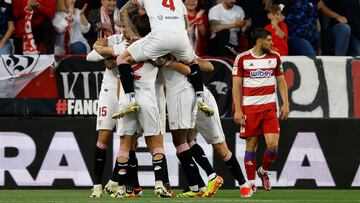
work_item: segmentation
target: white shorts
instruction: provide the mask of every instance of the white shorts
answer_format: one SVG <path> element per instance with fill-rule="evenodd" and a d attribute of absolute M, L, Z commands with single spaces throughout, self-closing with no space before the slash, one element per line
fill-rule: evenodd
<path fill-rule="evenodd" d="M 195 125 L 195 119 L 196 115 L 194 113 L 195 100 L 195 96 L 194 89 L 192 88 L 187 88 L 177 93 L 169 95 L 170 94 L 166 95 L 166 99 L 168 114 L 169 126 L 170 130 L 189 129 L 193 129 Z"/>
<path fill-rule="evenodd" d="M 156 99 L 155 95 L 151 96 L 141 91 L 135 91 L 135 97 L 140 106 L 140 110 L 136 113 L 130 113 L 123 118 L 118 120 L 122 120 L 122 127 L 118 127 L 117 134 L 121 136 L 126 135 L 133 135 L 139 132 L 139 129 L 141 129 L 144 136 L 150 136 L 157 135 L 161 134 L 161 130 L 162 128 L 159 110 Z M 120 104 L 120 108 L 124 107 Z"/>
<path fill-rule="evenodd" d="M 137 62 L 145 61 L 149 59 L 154 60 L 165 55 L 169 53 L 177 58 L 177 60 L 187 63 L 190 63 L 196 56 L 193 48 L 186 32 L 160 32 L 152 31 L 151 33 L 131 44 L 127 49 L 133 59 Z"/>
<path fill-rule="evenodd" d="M 156 83 L 155 84 L 156 92 L 156 96 L 159 109 L 160 115 L 161 124 L 162 126 L 161 132 L 164 136 L 166 133 L 166 99 L 164 89 L 164 85 L 162 79 L 161 80 L 158 76 Z"/>
<path fill-rule="evenodd" d="M 222 142 L 225 141 L 225 136 L 223 131 L 216 101 L 210 91 L 205 88 L 204 89 L 204 99 L 205 103 L 214 109 L 214 115 L 210 117 L 206 117 L 205 114 L 199 111 L 198 112 L 196 116 L 195 127 L 196 131 L 198 131 L 204 138 L 207 142 L 209 144 L 217 144 Z"/>
<path fill-rule="evenodd" d="M 112 115 L 118 111 L 118 104 L 117 89 L 113 87 L 112 88 L 102 87 L 101 88 L 101 89 L 98 101 L 97 120 L 96 129 L 97 131 L 102 130 L 112 130 L 115 126 L 116 122 L 113 118 L 112 120 Z"/>

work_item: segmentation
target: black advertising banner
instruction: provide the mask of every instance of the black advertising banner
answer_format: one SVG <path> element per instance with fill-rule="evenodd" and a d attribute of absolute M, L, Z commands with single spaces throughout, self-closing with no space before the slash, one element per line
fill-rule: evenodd
<path fill-rule="evenodd" d="M 71 57 L 66 57 L 60 60 L 57 68 L 58 90 L 60 99 L 90 99 L 94 100 L 98 98 L 98 95 L 100 91 L 101 83 L 105 69 L 105 67 L 102 61 L 98 62 L 88 62 L 84 57 L 76 56 L 69 56 Z"/>
<path fill-rule="evenodd" d="M 57 188 L 91 187 L 93 172 L 93 157 L 97 134 L 95 130 L 95 117 L 56 117 L 52 118 L 34 118 L 30 119 L 0 118 L 0 188 L 42 187 Z M 360 141 L 360 120 L 356 119 L 290 119 L 280 124 L 282 129 L 279 147 L 279 155 L 277 160 L 270 170 L 270 179 L 274 187 L 315 188 L 319 187 L 332 188 L 360 188 L 360 149 L 358 145 Z M 186 182 L 176 157 L 176 151 L 172 144 L 171 136 L 168 132 L 165 136 L 164 143 L 169 168 L 170 182 L 175 187 L 185 187 Z M 154 178 L 152 170 L 151 155 L 147 152 L 144 139 L 140 137 L 137 155 L 139 162 L 139 175 L 141 186 L 154 186 Z M 236 155 L 244 171 L 243 161 L 245 145 L 244 140 L 238 138 L 238 127 L 233 124 L 233 119 L 222 119 L 223 125 L 229 147 Z M 217 172 L 225 178 L 224 188 L 235 188 L 235 182 L 224 163 L 216 157 L 211 145 L 207 145 L 200 136 L 197 141 L 203 148 L 207 156 Z M 110 177 L 112 162 L 116 156 L 120 138 L 114 134 L 113 139 L 109 146 L 107 157 L 108 161 L 105 167 L 104 182 Z M 262 138 L 257 155 L 257 162 L 259 167 L 264 147 L 264 142 Z M 204 180 L 207 181 L 206 174 L 202 173 Z M 258 178 L 256 184 L 261 185 Z"/>
<path fill-rule="evenodd" d="M 213 64 L 214 70 L 210 72 L 202 72 L 204 80 L 204 83 L 212 93 L 217 102 L 219 110 L 220 117 L 230 117 L 232 114 L 232 96 L 231 92 L 232 86 L 231 88 L 232 80 L 232 66 L 233 62 L 231 59 L 221 58 L 217 58 L 211 57 L 213 58 L 205 58 Z"/>

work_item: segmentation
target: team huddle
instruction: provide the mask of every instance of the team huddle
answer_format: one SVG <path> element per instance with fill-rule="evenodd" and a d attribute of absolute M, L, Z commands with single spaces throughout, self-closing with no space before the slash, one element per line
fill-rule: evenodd
<path fill-rule="evenodd" d="M 200 71 L 212 71 L 213 67 L 211 63 L 196 56 L 186 31 L 186 8 L 181 0 L 129 0 L 120 11 L 123 27 L 123 34 L 112 35 L 106 39 L 100 39 L 94 44 L 93 49 L 87 56 L 87 60 L 94 61 L 104 60 L 106 68 L 100 92 L 97 122 L 98 139 L 95 151 L 94 186 L 90 197 L 101 197 L 103 189 L 101 183 L 106 159 L 106 151 L 115 125 L 120 139 L 120 145 L 112 176 L 104 188 L 112 197 L 129 198 L 143 195 L 138 181 L 136 151 L 138 137 L 144 136 L 148 150 L 151 154 L 155 178 L 154 189 L 156 197 L 174 197 L 170 184 L 163 141 L 167 111 L 169 127 L 178 158 L 188 182 L 188 188 L 176 197 L 213 197 L 224 182 L 223 178 L 216 174 L 200 145 L 196 143 L 196 135 L 201 134 L 208 143 L 212 145 L 217 155 L 223 160 L 240 186 L 240 197 L 251 197 L 257 190 L 254 182 L 256 167 L 255 153 L 257 146 L 257 136 L 263 133 L 268 147 L 264 154 L 264 162 L 257 172 L 261 179 L 265 190 L 272 190 L 267 171 L 277 155 L 277 145 L 279 134 L 279 126 L 276 113 L 275 92 L 275 84 L 277 80 L 283 103 L 281 110 L 282 118 L 286 118 L 289 111 L 288 107 L 286 83 L 283 77 L 280 58 L 276 53 L 267 52 L 271 45 L 271 35 L 264 30 L 258 30 L 254 33 L 255 47 L 247 52 L 238 56 L 233 68 L 233 81 L 238 87 L 233 89 L 235 112 L 234 116 L 235 122 L 241 125 L 241 137 L 246 139 L 245 165 L 248 182 L 244 177 L 236 156 L 228 149 L 221 123 L 216 101 L 210 91 L 204 86 Z M 208 174 L 208 184 L 201 178 L 197 164 Z M 265 78 L 253 71 L 267 71 Z M 243 97 L 242 105 L 239 99 Z"/>

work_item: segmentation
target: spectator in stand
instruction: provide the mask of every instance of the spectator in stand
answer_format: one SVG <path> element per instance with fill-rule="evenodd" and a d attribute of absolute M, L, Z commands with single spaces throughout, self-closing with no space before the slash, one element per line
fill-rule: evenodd
<path fill-rule="evenodd" d="M 121 33 L 120 22 L 120 16 L 119 11 L 116 7 L 116 0 L 101 0 L 101 4 L 102 6 L 98 9 L 94 9 L 89 12 L 88 18 L 90 25 L 91 23 L 91 27 L 90 31 L 87 36 L 90 45 L 93 45 L 95 41 L 99 38 L 106 38 L 114 34 Z"/>
<path fill-rule="evenodd" d="M 239 42 L 239 33 L 251 25 L 251 20 L 244 20 L 245 16 L 243 9 L 239 6 L 235 5 L 236 0 L 223 0 L 209 10 L 209 19 L 210 25 L 211 35 L 209 43 L 209 53 L 216 56 L 222 56 L 235 57 L 237 53 L 235 52 L 238 48 Z"/>
<path fill-rule="evenodd" d="M 281 8 L 279 5 L 275 4 L 268 8 L 268 13 L 267 15 L 271 23 L 265 26 L 265 29 L 271 32 L 272 36 L 273 44 L 271 49 L 277 52 L 281 55 L 283 56 L 288 55 L 288 44 L 287 40 L 288 36 L 288 31 L 287 26 L 283 21 L 284 19 L 281 13 Z"/>
<path fill-rule="evenodd" d="M 13 18 L 12 10 L 11 1 L 0 0 L 0 55 L 7 54 L 5 55 L 12 54 L 12 45 L 10 41 L 9 40 L 15 29 Z"/>
<path fill-rule="evenodd" d="M 269 7 L 271 4 L 271 0 L 240 0 L 242 1 L 237 1 L 237 5 L 244 9 L 245 13 L 246 13 L 246 17 L 252 19 L 252 25 L 251 23 L 250 33 L 253 29 L 258 28 L 262 28 L 266 26 L 269 22 L 267 16 L 267 11 Z M 250 46 L 249 49 L 251 48 Z"/>
<path fill-rule="evenodd" d="M 197 0 L 184 0 L 184 3 L 187 9 L 189 24 L 188 33 L 190 37 L 190 40 L 192 44 L 197 55 L 202 56 L 200 55 L 205 55 L 207 50 L 207 34 L 208 20 L 205 11 L 202 7 L 201 3 Z"/>
<path fill-rule="evenodd" d="M 303 55 L 307 56 L 311 58 L 315 58 L 319 43 L 318 15 L 317 8 L 318 10 L 317 4 L 318 0 L 282 0 L 273 2 L 275 3 L 285 5 L 284 9 L 284 13 L 286 17 L 286 21 L 288 26 L 288 31 L 289 35 L 288 40 L 289 55 Z"/>
<path fill-rule="evenodd" d="M 289 1 L 285 0 L 281 0 L 276 3 L 281 3 L 285 5 L 284 13 L 287 13 L 286 18 L 289 34 L 288 43 L 289 51 L 289 55 L 305 55 L 314 58 L 317 51 L 321 53 L 319 46 L 320 30 L 321 30 L 319 21 L 318 16 L 318 11 L 319 11 L 326 16 L 331 17 L 337 17 L 337 21 L 342 23 L 346 23 L 347 19 L 333 11 L 327 7 L 323 0 L 295 0 Z M 335 32 L 336 36 L 331 38 L 328 38 L 327 43 L 332 44 L 343 45 L 346 40 L 347 35 L 343 33 L 343 26 L 339 26 L 337 32 Z M 339 54 L 343 48 L 338 47 L 337 49 L 340 50 L 338 53 Z"/>
<path fill-rule="evenodd" d="M 55 54 L 59 55 L 68 54 L 86 54 L 90 52 L 90 47 L 86 39 L 84 38 L 83 33 L 87 33 L 90 29 L 90 25 L 87 20 L 84 13 L 86 9 L 87 5 L 86 3 L 81 10 L 75 8 L 75 0 L 58 0 L 57 7 L 57 11 L 54 18 L 52 22 L 57 32 L 55 44 Z"/>
<path fill-rule="evenodd" d="M 23 49 L 26 52 L 30 52 L 37 53 L 38 50 L 41 53 L 50 54 L 54 54 L 54 30 L 51 21 L 55 13 L 56 9 L 56 0 L 16 0 L 16 3 L 12 4 L 13 8 L 14 15 L 15 29 L 15 40 L 14 38 L 15 52 L 17 54 L 23 54 Z M 31 29 L 24 29 L 29 28 Z"/>
<path fill-rule="evenodd" d="M 327 43 L 328 53 L 333 53 L 340 56 L 344 55 L 359 56 L 360 54 L 360 0 L 345 0 L 341 1 L 329 0 L 325 0 L 326 5 L 330 8 L 333 12 L 326 15 L 332 19 L 330 24 L 331 26 L 327 31 L 325 38 L 324 38 Z M 335 42 L 331 41 L 332 39 L 336 39 Z"/>

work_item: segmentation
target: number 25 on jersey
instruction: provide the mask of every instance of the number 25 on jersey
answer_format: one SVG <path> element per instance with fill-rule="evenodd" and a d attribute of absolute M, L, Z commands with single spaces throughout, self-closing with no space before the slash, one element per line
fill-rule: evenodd
<path fill-rule="evenodd" d="M 168 8 L 173 11 L 175 10 L 175 8 L 173 0 L 163 0 L 162 3 L 162 5 L 166 8 Z"/>

